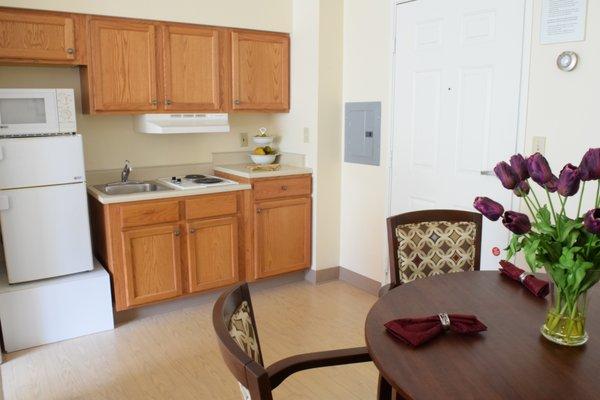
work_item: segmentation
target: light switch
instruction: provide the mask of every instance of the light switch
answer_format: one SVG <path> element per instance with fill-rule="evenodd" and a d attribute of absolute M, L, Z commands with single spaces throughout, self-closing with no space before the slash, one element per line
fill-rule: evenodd
<path fill-rule="evenodd" d="M 304 127 L 303 132 L 303 139 L 304 143 L 309 143 L 310 141 L 310 132 L 308 127 Z"/>
<path fill-rule="evenodd" d="M 543 155 L 545 155 L 546 139 L 546 137 L 536 136 L 532 138 L 532 153 L 536 153 L 538 152 Z"/>

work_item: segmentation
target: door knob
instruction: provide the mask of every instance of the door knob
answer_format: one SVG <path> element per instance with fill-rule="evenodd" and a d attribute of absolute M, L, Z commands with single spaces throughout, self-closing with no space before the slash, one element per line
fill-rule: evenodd
<path fill-rule="evenodd" d="M 157 105 L 158 104 L 158 100 L 154 99 L 151 101 L 152 105 Z"/>
<path fill-rule="evenodd" d="M 284 185 L 282 187 L 281 185 L 281 189 L 284 191 L 287 191 L 288 190 L 288 186 Z"/>
<path fill-rule="evenodd" d="M 189 232 L 191 233 L 189 234 L 192 234 L 196 233 L 196 229 L 192 228 L 191 228 Z"/>
<path fill-rule="evenodd" d="M 171 105 L 172 103 L 173 102 L 169 99 L 165 100 L 165 102 L 166 105 Z"/>
<path fill-rule="evenodd" d="M 72 48 L 67 48 L 66 50 L 68 54 L 74 54 L 75 50 Z"/>
<path fill-rule="evenodd" d="M 260 208 L 255 211 L 259 214 L 262 212 L 262 208 L 261 210 Z"/>
<path fill-rule="evenodd" d="M 180 236 L 181 233 L 179 229 L 178 229 L 174 231 L 174 235 L 176 236 Z"/>
<path fill-rule="evenodd" d="M 239 100 L 234 100 L 234 104 L 236 105 L 240 105 L 241 103 L 241 101 Z"/>

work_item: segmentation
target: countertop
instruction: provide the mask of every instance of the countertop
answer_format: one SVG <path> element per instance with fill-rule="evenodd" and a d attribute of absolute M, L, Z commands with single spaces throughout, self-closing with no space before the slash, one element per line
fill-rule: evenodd
<path fill-rule="evenodd" d="M 232 175 L 249 179 L 264 178 L 284 176 L 307 174 L 312 174 L 312 168 L 284 165 L 282 164 L 280 169 L 275 171 L 252 171 L 247 168 L 247 164 L 233 164 L 229 165 L 214 166 L 214 171 L 230 174 Z"/>
<path fill-rule="evenodd" d="M 162 191 L 115 195 L 106 194 L 96 188 L 92 185 L 87 185 L 87 192 L 93 197 L 103 204 L 108 204 L 129 202 L 170 198 L 219 193 L 247 190 L 251 189 L 251 185 L 247 184 L 236 184 L 238 185 L 219 186 L 204 188 L 183 190 L 177 189 Z"/>

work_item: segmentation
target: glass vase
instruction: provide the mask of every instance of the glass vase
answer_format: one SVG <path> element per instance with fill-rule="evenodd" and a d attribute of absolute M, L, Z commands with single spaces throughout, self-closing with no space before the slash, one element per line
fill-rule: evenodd
<path fill-rule="evenodd" d="M 548 311 L 545 322 L 541 329 L 542 335 L 547 339 L 555 343 L 566 346 L 580 346 L 587 342 L 588 335 L 585 329 L 587 306 L 587 292 L 581 294 L 575 299 L 571 298 L 560 290 L 554 283 L 551 283 L 551 297 L 548 306 Z"/>

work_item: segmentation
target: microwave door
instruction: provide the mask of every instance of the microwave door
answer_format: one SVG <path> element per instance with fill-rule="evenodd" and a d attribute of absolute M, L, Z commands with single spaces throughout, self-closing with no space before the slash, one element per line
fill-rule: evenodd
<path fill-rule="evenodd" d="M 58 119 L 56 89 L 0 89 L 0 135 L 18 135 L 54 133 L 59 132 L 59 123 Z"/>
<path fill-rule="evenodd" d="M 0 138 L 0 190 L 19 188 L 45 186 L 81 182 L 85 182 L 85 170 L 81 135 L 69 135 L 38 137 Z"/>

